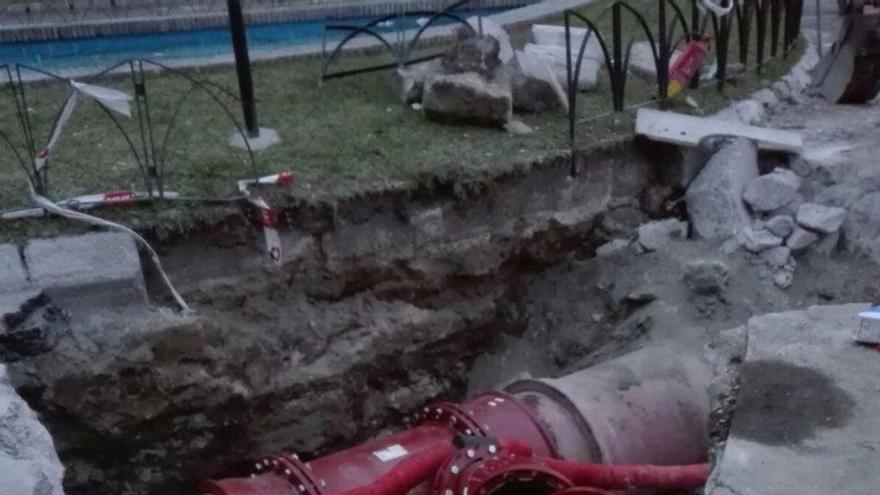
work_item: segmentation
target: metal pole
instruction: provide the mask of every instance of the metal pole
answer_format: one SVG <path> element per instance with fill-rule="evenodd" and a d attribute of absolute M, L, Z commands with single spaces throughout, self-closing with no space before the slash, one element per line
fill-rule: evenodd
<path fill-rule="evenodd" d="M 822 26 L 822 11 L 821 0 L 816 0 L 815 4 L 816 12 L 816 19 L 817 41 L 817 48 L 819 56 L 821 57 L 824 55 Z"/>
<path fill-rule="evenodd" d="M 259 131 L 250 62 L 247 44 L 245 24 L 240 0 L 227 0 L 230 28 L 235 56 L 237 73 L 244 117 L 248 137 L 253 138 L 259 136 Z"/>

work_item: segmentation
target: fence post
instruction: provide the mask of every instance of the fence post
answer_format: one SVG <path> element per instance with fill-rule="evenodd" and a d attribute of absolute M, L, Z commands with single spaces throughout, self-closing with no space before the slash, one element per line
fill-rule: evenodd
<path fill-rule="evenodd" d="M 668 105 L 669 68 L 671 57 L 671 46 L 667 29 L 667 0 L 659 0 L 658 9 L 658 20 L 659 24 L 658 39 L 659 45 L 658 50 L 659 64 L 657 77 L 658 81 L 658 96 L 660 101 L 661 109 L 666 109 Z"/>
<path fill-rule="evenodd" d="M 615 2 L 612 8 L 613 20 L 613 58 L 614 56 L 612 89 L 613 95 L 613 104 L 615 112 L 622 112 L 624 109 L 624 93 L 623 89 L 625 73 L 626 68 L 624 68 L 622 34 L 622 7 L 619 2 Z"/>
<path fill-rule="evenodd" d="M 779 36 L 779 32 L 782 16 L 781 8 L 782 10 L 782 0 L 767 0 L 770 2 L 771 10 L 771 57 L 775 57 L 778 52 Z"/>
<path fill-rule="evenodd" d="M 245 23 L 240 0 L 227 0 L 227 5 L 238 78 L 245 123 L 249 138 L 259 137 L 259 129 L 251 68 L 247 44 Z"/>
<path fill-rule="evenodd" d="M 567 89 L 569 104 L 568 114 L 569 128 L 570 166 L 570 175 L 574 177 L 577 173 L 575 156 L 576 152 L 575 134 L 576 104 L 577 95 L 574 80 L 571 39 L 570 18 L 570 12 L 565 10 L 564 17 L 566 48 Z"/>

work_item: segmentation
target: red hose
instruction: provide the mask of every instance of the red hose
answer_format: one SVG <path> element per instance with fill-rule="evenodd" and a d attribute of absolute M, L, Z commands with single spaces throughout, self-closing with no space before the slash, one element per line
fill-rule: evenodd
<path fill-rule="evenodd" d="M 575 486 L 584 486 L 604 489 L 621 490 L 640 488 L 641 489 L 692 489 L 704 486 L 708 480 L 710 468 L 708 464 L 700 464 L 680 466 L 626 465 L 603 465 L 575 462 L 546 458 L 541 460 L 546 466 L 558 472 L 571 480 Z"/>
<path fill-rule="evenodd" d="M 433 477 L 452 454 L 453 448 L 450 442 L 445 442 L 441 445 L 437 445 L 429 448 L 401 462 L 388 472 L 368 485 L 340 492 L 336 495 L 404 495 L 415 487 Z"/>

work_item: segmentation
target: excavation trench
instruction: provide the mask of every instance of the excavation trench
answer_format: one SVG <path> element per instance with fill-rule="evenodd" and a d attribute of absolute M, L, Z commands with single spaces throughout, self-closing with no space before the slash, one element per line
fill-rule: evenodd
<path fill-rule="evenodd" d="M 167 270 L 196 310 L 196 316 L 180 316 L 158 309 L 124 309 L 73 315 L 47 351 L 17 359 L 8 366 L 20 394 L 40 413 L 66 466 L 66 493 L 191 494 L 197 480 L 236 473 L 244 461 L 274 451 L 296 452 L 309 458 L 412 423 L 418 410 L 435 399 L 456 400 L 525 376 L 556 376 L 624 351 L 639 337 L 704 346 L 706 333 L 740 325 L 753 313 L 796 305 L 771 285 L 760 283 L 759 269 L 741 260 L 728 295 L 691 295 L 681 282 L 681 266 L 718 248 L 691 241 L 672 250 L 594 260 L 596 247 L 613 238 L 625 238 L 651 217 L 676 216 L 674 178 L 684 162 L 676 150 L 632 140 L 579 158 L 580 173 L 571 177 L 567 158 L 549 158 L 514 173 L 472 182 L 437 183 L 434 187 L 336 198 L 268 196 L 280 210 L 284 263 L 279 269 L 268 269 L 259 234 L 243 215 L 230 215 L 202 227 L 156 238 Z M 856 269 L 847 281 L 847 264 L 830 265 L 804 274 L 826 284 L 823 270 L 835 270 L 837 286 L 824 292 L 792 287 L 799 305 L 864 289 Z M 154 300 L 162 300 L 160 286 L 153 283 Z"/>

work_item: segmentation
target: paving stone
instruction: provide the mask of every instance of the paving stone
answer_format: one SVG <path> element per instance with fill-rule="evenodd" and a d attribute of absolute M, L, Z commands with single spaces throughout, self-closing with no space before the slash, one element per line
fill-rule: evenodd
<path fill-rule="evenodd" d="M 25 257 L 34 282 L 40 287 L 56 302 L 67 309 L 95 306 L 114 306 L 147 303 L 147 297 L 138 252 L 133 240 L 128 235 L 115 233 L 99 233 L 73 237 L 62 237 L 29 241 L 25 249 Z"/>
<path fill-rule="evenodd" d="M 824 234 L 830 234 L 838 231 L 846 218 L 846 210 L 838 207 L 829 207 L 813 203 L 805 203 L 800 206 L 797 215 L 797 223 L 803 227 Z"/>

